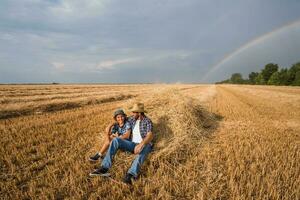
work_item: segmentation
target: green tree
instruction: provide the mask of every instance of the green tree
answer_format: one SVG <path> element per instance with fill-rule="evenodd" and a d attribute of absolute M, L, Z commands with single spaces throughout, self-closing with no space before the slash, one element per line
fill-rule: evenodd
<path fill-rule="evenodd" d="M 288 69 L 289 68 L 283 68 L 279 70 L 277 69 L 279 68 L 277 64 L 270 63 L 266 65 L 265 65 L 264 69 L 262 69 L 260 73 L 256 72 L 252 72 L 248 75 L 249 79 L 243 79 L 241 74 L 240 73 L 236 73 L 232 74 L 230 79 L 227 79 L 216 83 L 222 84 L 221 83 L 245 84 L 254 84 L 263 85 L 267 84 L 272 85 L 296 85 L 300 86 L 300 62 L 297 63 L 292 65 L 292 67 Z"/>
<path fill-rule="evenodd" d="M 262 73 L 258 73 L 260 74 L 255 78 L 255 83 L 259 85 L 262 85 L 266 83 L 263 77 Z"/>
<path fill-rule="evenodd" d="M 268 85 L 279 85 L 280 83 L 280 81 L 279 72 L 277 71 L 278 72 L 274 72 L 271 77 L 270 77 L 268 81 Z"/>
<path fill-rule="evenodd" d="M 266 67 L 261 71 L 261 73 L 265 82 L 266 83 L 267 83 L 269 79 L 272 75 L 274 72 L 278 71 L 278 65 L 276 64 L 270 63 L 264 66 Z"/>
<path fill-rule="evenodd" d="M 231 83 L 240 84 L 244 83 L 243 82 L 243 79 L 241 74 L 239 73 L 236 73 L 232 74 L 232 75 L 230 79 Z"/>
<path fill-rule="evenodd" d="M 256 77 L 260 74 L 257 72 L 252 72 L 248 75 L 250 84 L 255 84 L 255 81 Z"/>
<path fill-rule="evenodd" d="M 282 68 L 279 72 L 279 85 L 288 85 L 288 69 L 284 68 Z"/>
<path fill-rule="evenodd" d="M 300 62 L 297 63 L 292 65 L 292 66 L 288 71 L 288 79 L 287 83 L 288 85 L 292 85 L 295 80 L 296 76 L 296 74 L 299 70 L 300 72 Z"/>
<path fill-rule="evenodd" d="M 295 79 L 294 80 L 293 85 L 298 86 L 300 86 L 300 71 L 297 71 L 295 75 Z"/>
<path fill-rule="evenodd" d="M 230 79 L 228 79 L 218 82 L 215 83 L 217 84 L 230 83 Z"/>

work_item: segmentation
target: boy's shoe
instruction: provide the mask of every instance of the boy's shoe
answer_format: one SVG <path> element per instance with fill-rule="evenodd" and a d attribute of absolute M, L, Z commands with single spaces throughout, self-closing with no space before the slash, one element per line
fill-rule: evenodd
<path fill-rule="evenodd" d="M 127 173 L 124 178 L 123 181 L 123 182 L 127 184 L 132 185 L 132 180 L 134 177 L 132 174 L 128 173 Z"/>
<path fill-rule="evenodd" d="M 99 160 L 99 158 L 103 159 L 103 157 L 101 154 L 100 155 L 98 151 L 94 156 L 89 157 L 89 161 L 95 162 Z"/>
<path fill-rule="evenodd" d="M 101 167 L 90 173 L 89 176 L 92 177 L 98 176 L 109 177 L 110 175 L 110 173 L 108 173 L 108 169 L 107 168 L 103 168 L 101 165 Z"/>

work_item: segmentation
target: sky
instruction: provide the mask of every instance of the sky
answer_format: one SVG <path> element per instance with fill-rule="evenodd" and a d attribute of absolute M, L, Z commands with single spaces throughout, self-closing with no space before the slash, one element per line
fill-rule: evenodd
<path fill-rule="evenodd" d="M 182 1 L 172 0 L 0 0 L 0 83 L 49 83 L 53 82 L 66 83 L 197 83 L 211 83 L 229 78 L 232 73 L 239 72 L 246 78 L 251 71 L 260 71 L 268 62 L 276 63 L 283 67 L 289 67 L 300 60 L 300 0 L 186 0 Z"/>

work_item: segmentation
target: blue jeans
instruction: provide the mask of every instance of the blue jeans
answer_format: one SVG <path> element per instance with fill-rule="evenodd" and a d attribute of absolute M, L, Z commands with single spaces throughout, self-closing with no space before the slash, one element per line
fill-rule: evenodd
<path fill-rule="evenodd" d="M 121 149 L 129 152 L 134 153 L 134 149 L 137 144 L 133 142 L 119 138 L 114 138 L 111 143 L 105 157 L 102 162 L 101 166 L 108 169 L 111 168 L 112 164 L 112 160 L 118 149 Z M 142 150 L 136 157 L 132 163 L 131 167 L 129 168 L 128 173 L 132 174 L 135 178 L 137 178 L 140 168 L 142 164 L 145 160 L 147 156 L 151 151 L 152 150 L 152 146 L 150 144 L 146 144 Z"/>

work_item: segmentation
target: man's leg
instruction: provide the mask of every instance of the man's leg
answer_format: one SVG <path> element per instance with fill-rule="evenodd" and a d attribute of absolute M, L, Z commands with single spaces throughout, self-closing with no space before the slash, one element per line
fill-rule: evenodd
<path fill-rule="evenodd" d="M 152 146 L 150 144 L 146 144 L 141 152 L 137 155 L 130 168 L 128 171 L 128 173 L 132 175 L 136 178 L 137 178 L 139 171 L 141 166 L 145 160 L 147 156 L 152 150 Z"/>
<path fill-rule="evenodd" d="M 105 157 L 102 162 L 101 166 L 104 168 L 108 169 L 111 168 L 112 164 L 112 160 L 118 149 L 121 149 L 126 151 L 133 152 L 136 145 L 136 144 L 130 141 L 119 138 L 114 138 L 111 143 Z"/>

